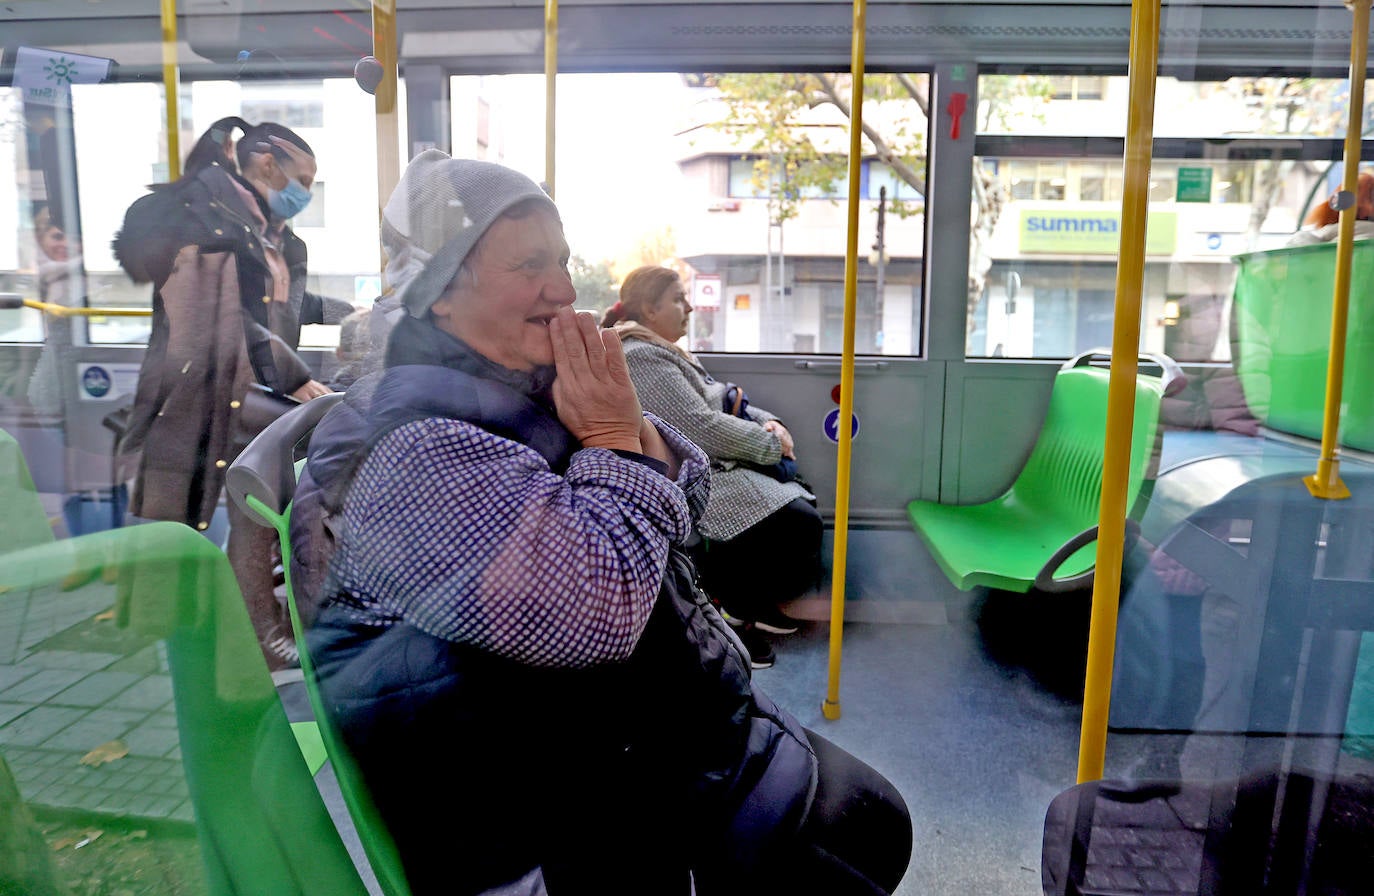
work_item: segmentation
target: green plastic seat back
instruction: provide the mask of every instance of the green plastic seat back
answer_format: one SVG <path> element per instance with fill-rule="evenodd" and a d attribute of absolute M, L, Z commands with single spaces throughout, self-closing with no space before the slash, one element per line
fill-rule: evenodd
<path fill-rule="evenodd" d="M 1090 353 L 1066 364 L 1056 376 L 1045 421 L 1025 465 L 1007 491 L 991 501 L 973 505 L 953 506 L 918 500 L 908 504 L 909 517 L 943 571 L 961 589 L 984 586 L 1022 592 L 1038 587 L 1048 590 L 1068 590 L 1089 585 L 1096 560 L 1095 537 L 1104 461 L 1109 371 L 1077 364 Z M 1161 378 L 1139 373 L 1136 387 L 1127 501 L 1133 507 L 1144 483 L 1156 435 L 1159 411 L 1166 384 Z M 1173 361 L 1166 359 L 1171 382 L 1179 376 Z"/>
<path fill-rule="evenodd" d="M 309 653 L 291 581 L 290 511 L 295 485 L 305 461 L 296 457 L 298 446 L 305 442 L 322 416 L 344 396 L 340 394 L 312 400 L 280 417 L 259 434 L 230 467 L 227 480 L 230 496 L 255 520 L 274 529 L 278 533 L 285 572 L 289 610 L 307 690 L 323 743 L 337 779 L 346 805 L 377 880 L 387 896 L 409 896 L 410 890 L 397 847 L 375 804 L 365 780 L 324 703 L 313 661 Z"/>
<path fill-rule="evenodd" d="M 367 891 L 329 815 L 295 739 L 269 673 L 227 557 L 208 540 L 184 525 L 161 522 L 121 528 L 0 554 L 0 616 L 16 633 L 0 645 L 0 672 L 8 683 L 6 702 L 26 704 L 0 718 L 0 743 L 30 806 L 119 818 L 121 826 L 146 827 L 153 837 L 176 834 L 198 846 L 205 884 L 184 891 L 281 896 L 363 896 Z M 105 760 L 89 761 L 99 747 Z"/>
<path fill-rule="evenodd" d="M 1071 521 L 1083 528 L 1096 524 L 1101 490 L 1106 428 L 1109 371 L 1089 366 L 1063 370 L 1056 376 L 1046 420 L 1031 454 L 1010 490 L 1020 502 Z M 1128 506 L 1134 502 L 1144 480 L 1154 442 L 1163 390 L 1158 378 L 1141 374 L 1137 379 L 1128 486 Z"/>
<path fill-rule="evenodd" d="M 1234 291 L 1234 357 L 1237 376 L 1252 413 L 1269 428 L 1316 440 L 1322 437 L 1336 262 L 1337 242 L 1275 249 L 1236 256 L 1237 276 Z M 1337 436 L 1341 445 L 1374 452 L 1374 240 L 1356 240 L 1352 247 L 1346 344 L 1340 423 Z"/>
<path fill-rule="evenodd" d="M 18 441 L 6 431 L 0 429 L 0 509 L 0 545 L 10 550 L 53 542 L 54 536 Z"/>

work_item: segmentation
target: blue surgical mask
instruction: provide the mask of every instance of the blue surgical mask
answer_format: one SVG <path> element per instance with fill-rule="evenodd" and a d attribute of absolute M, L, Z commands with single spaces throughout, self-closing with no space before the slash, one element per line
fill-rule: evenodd
<path fill-rule="evenodd" d="M 282 190 L 269 190 L 268 204 L 273 213 L 279 217 L 285 219 L 293 218 L 303 210 L 309 203 L 312 197 L 310 191 L 305 188 L 296 179 L 291 178 Z"/>

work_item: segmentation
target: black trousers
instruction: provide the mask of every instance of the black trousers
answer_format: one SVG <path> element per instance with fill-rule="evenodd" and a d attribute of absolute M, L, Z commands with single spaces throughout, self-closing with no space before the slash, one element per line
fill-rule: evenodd
<path fill-rule="evenodd" d="M 703 589 L 734 617 L 748 621 L 758 618 L 760 612 L 799 597 L 816 586 L 821 570 L 820 552 L 824 525 L 817 509 L 805 499 L 797 498 L 729 541 L 704 540 L 692 551 Z"/>
<path fill-rule="evenodd" d="M 796 847 L 791 892 L 825 893 L 834 896 L 887 896 L 897 887 L 909 864 L 913 842 L 913 830 L 908 808 L 894 785 L 873 768 L 809 729 L 806 734 L 817 754 L 820 770 L 817 790 L 811 810 Z"/>
<path fill-rule="evenodd" d="M 748 873 L 730 880 L 696 879 L 696 896 L 793 896 L 797 894 L 822 894 L 826 896 L 889 896 L 904 877 L 912 853 L 913 833 L 909 812 L 899 792 L 884 776 L 851 754 L 809 729 L 806 733 L 818 757 L 818 783 L 811 810 L 798 835 Z"/>

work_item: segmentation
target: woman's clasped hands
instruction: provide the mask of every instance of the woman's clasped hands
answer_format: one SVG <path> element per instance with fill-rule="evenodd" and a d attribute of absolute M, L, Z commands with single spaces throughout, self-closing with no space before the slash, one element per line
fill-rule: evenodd
<path fill-rule="evenodd" d="M 549 325 L 557 377 L 553 386 L 553 396 L 560 420 L 584 446 L 633 451 L 654 457 L 672 465 L 674 458 L 653 426 L 643 415 L 637 394 L 630 377 L 619 335 L 613 331 L 599 329 L 590 314 L 563 307 L 556 314 Z"/>

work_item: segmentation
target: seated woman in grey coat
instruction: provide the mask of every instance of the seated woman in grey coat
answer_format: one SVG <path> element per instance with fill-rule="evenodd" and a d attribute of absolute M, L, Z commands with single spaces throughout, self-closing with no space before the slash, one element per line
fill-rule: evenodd
<path fill-rule="evenodd" d="M 813 587 L 819 572 L 822 524 L 811 493 L 797 479 L 793 438 L 776 416 L 748 402 L 741 387 L 715 380 L 691 353 L 676 343 L 686 334 L 690 308 L 681 278 L 671 269 L 645 265 L 629 273 L 620 289 L 620 300 L 604 315 L 602 327 L 613 326 L 622 338 L 629 370 L 644 408 L 666 420 L 702 448 L 711 460 L 710 499 L 699 525 L 702 539 L 695 556 L 703 586 L 732 618 L 743 624 L 746 636 L 755 629 L 776 634 L 791 634 L 798 626 L 777 607 L 800 596 Z M 759 665 L 771 665 L 767 641 L 753 636 L 744 638 Z"/>

